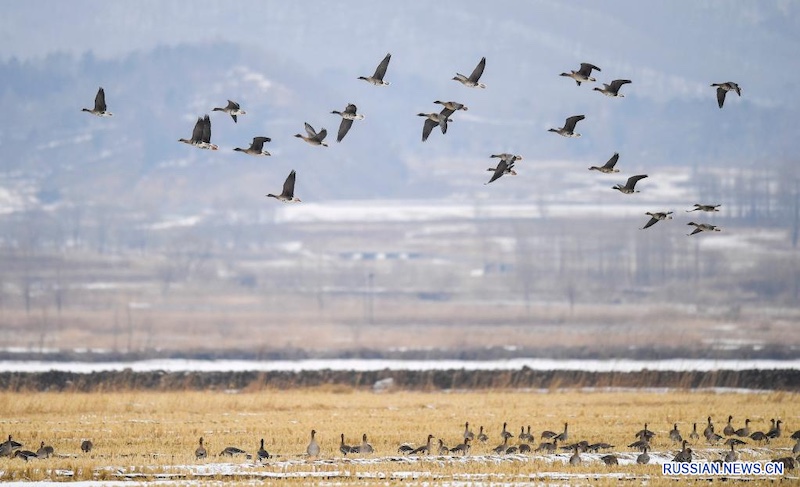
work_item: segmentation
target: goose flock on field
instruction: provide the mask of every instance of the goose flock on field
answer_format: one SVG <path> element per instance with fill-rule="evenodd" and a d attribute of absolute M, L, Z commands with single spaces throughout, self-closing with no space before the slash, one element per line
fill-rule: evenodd
<path fill-rule="evenodd" d="M 453 115 L 461 110 L 465 111 L 469 108 L 460 102 L 437 100 L 433 103 L 443 106 L 439 111 L 417 113 L 423 118 L 422 141 L 426 142 L 436 127 L 445 135 Z M 218 146 L 211 143 L 211 119 L 207 114 L 198 118 L 189 140 L 182 137 L 179 141 L 201 149 L 218 150 Z M 486 169 L 493 174 L 485 186 L 506 175 L 518 175 L 515 165 L 523 156 L 505 153 L 491 156 L 500 159 L 496 166 Z M 341 116 L 336 140 L 341 143 L 352 127 L 354 121 L 363 120 L 365 116 L 357 112 L 357 106 L 349 102 L 343 111 L 334 110 L 329 113 Z M 591 63 L 583 62 L 577 70 L 570 70 L 559 75 L 574 80 L 578 87 L 585 83 L 597 82 L 592 72 L 602 72 L 601 68 Z M 480 80 L 486 68 L 486 58 L 482 57 L 468 77 L 458 72 L 452 79 L 469 88 L 488 88 Z M 371 76 L 359 76 L 358 80 L 363 80 L 375 86 L 385 87 L 391 84 L 385 79 L 392 56 L 389 52 L 380 62 Z M 304 123 L 306 135 L 299 133 L 294 136 L 314 146 L 328 147 L 326 141 L 327 131 L 324 127 L 318 130 L 308 123 Z M 585 119 L 587 115 L 580 114 L 567 117 L 562 127 L 547 130 L 569 138 L 578 138 L 582 134 L 575 132 L 577 123 Z M 612 98 L 624 98 L 620 91 L 623 86 L 633 82 L 628 79 L 615 79 L 608 83 L 603 83 L 603 87 L 596 87 L 592 89 Z M 267 194 L 285 203 L 300 202 L 299 198 L 293 197 L 296 174 L 293 169 L 284 182 L 283 191 L 280 195 Z M 255 136 L 249 148 L 235 148 L 236 151 L 255 156 L 270 156 L 269 152 L 264 149 L 264 143 L 272 141 L 269 137 Z M 727 92 L 733 92 L 741 97 L 741 88 L 737 83 L 729 81 L 709 85 L 716 88 L 718 106 L 722 109 Z M 82 110 L 97 116 L 108 117 L 112 115 L 107 109 L 104 90 L 101 86 L 97 92 L 93 109 L 83 108 Z M 210 111 L 228 114 L 235 121 L 246 113 L 237 101 L 229 100 L 225 107 L 215 107 Z M 629 177 L 625 184 L 617 184 L 611 187 L 625 194 L 639 193 L 635 184 L 649 175 L 642 174 Z M 641 229 L 647 229 L 659 221 L 672 219 L 672 211 L 652 211 L 645 214 L 651 218 Z M 615 153 L 604 166 L 592 166 L 588 169 L 607 174 L 619 172 L 616 166 L 620 153 Z M 720 231 L 719 227 L 708 223 L 692 221 L 686 224 L 695 227 L 690 236 L 699 233 Z M 720 204 L 698 204 L 691 211 L 716 212 Z"/>
<path fill-rule="evenodd" d="M 616 446 L 604 441 L 589 441 L 585 439 L 570 442 L 569 424 L 565 422 L 562 431 L 543 430 L 538 436 L 540 443 L 536 445 L 537 438 L 530 425 L 520 427 L 520 434 L 515 438 L 505 422 L 498 435 L 500 444 L 492 448 L 490 437 L 484 433 L 484 427 L 480 425 L 478 435 L 471 431 L 468 421 L 452 446 L 443 438 L 430 434 L 417 446 L 410 442 L 399 445 L 395 454 L 402 456 L 436 455 L 441 456 L 464 456 L 474 453 L 485 455 L 539 454 L 554 455 L 560 452 L 572 452 L 566 463 L 576 465 L 593 460 L 588 457 L 581 457 L 582 453 L 603 454 L 595 459 L 607 465 L 618 465 L 621 458 L 635 464 L 649 464 L 655 446 L 665 447 L 659 458 L 671 458 L 673 462 L 709 461 L 714 462 L 735 462 L 741 457 L 736 448 L 770 445 L 769 454 L 791 450 L 790 454 L 769 460 L 783 463 L 787 470 L 794 469 L 800 460 L 800 429 L 788 437 L 794 445 L 774 446 L 783 439 L 782 420 L 770 419 L 770 428 L 765 431 L 752 431 L 750 418 L 745 419 L 743 428 L 735 429 L 732 424 L 733 416 L 729 416 L 722 435 L 717 434 L 711 416 L 703 433 L 708 448 L 699 457 L 695 449 L 703 445 L 695 422 L 687 441 L 680 432 L 678 422 L 673 424 L 660 446 L 655 443 L 659 434 L 650 429 L 648 424 L 631 436 L 636 440 L 626 446 L 634 452 L 610 452 Z M 75 454 L 56 454 L 54 448 L 41 441 L 37 451 L 25 450 L 23 445 L 8 434 L 8 439 L 0 444 L 0 457 L 19 458 L 26 461 L 47 459 L 53 457 L 69 457 Z M 261 438 L 257 449 L 250 453 L 245 449 L 234 446 L 225 446 L 216 457 L 243 457 L 263 463 L 274 458 L 299 455 L 295 453 L 273 455 L 265 449 L 265 439 Z M 361 442 L 352 446 L 347 444 L 345 434 L 341 433 L 337 451 L 342 455 L 372 455 L 378 453 L 368 439 L 367 433 L 361 434 Z M 327 451 L 319 442 L 316 430 L 312 428 L 306 450 L 300 454 L 312 459 L 327 455 Z M 209 459 L 210 455 L 203 437 L 200 437 L 194 452 L 196 460 Z M 89 439 L 81 441 L 80 450 L 85 454 L 92 452 L 93 444 Z M 680 445 L 680 450 L 670 454 L 670 445 Z M 756 453 L 749 450 L 747 456 L 751 457 Z M 390 459 L 394 459 L 394 453 L 389 453 Z"/>

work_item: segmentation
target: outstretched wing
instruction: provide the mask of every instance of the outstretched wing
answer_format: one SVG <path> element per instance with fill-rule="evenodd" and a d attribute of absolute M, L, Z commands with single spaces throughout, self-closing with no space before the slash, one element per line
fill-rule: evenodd
<path fill-rule="evenodd" d="M 305 129 L 309 137 L 313 138 L 317 137 L 317 133 L 311 125 L 306 122 L 305 125 Z"/>
<path fill-rule="evenodd" d="M 240 104 L 231 100 L 228 100 L 228 103 L 226 108 L 230 110 L 236 109 L 236 110 L 240 109 Z"/>
<path fill-rule="evenodd" d="M 100 87 L 96 95 L 95 102 L 95 111 L 100 112 L 105 112 L 107 108 L 105 98 L 104 88 Z"/>
<path fill-rule="evenodd" d="M 565 129 L 571 132 L 575 129 L 576 124 L 581 120 L 585 119 L 585 115 L 576 115 L 567 118 L 565 123 L 564 128 Z"/>
<path fill-rule="evenodd" d="M 469 80 L 476 83 L 482 75 L 484 71 L 486 62 L 486 58 L 483 56 L 469 77 Z"/>
<path fill-rule="evenodd" d="M 350 129 L 353 123 L 353 119 L 342 118 L 338 131 L 337 142 L 341 142 L 346 135 Z"/>
<path fill-rule="evenodd" d="M 651 217 L 651 219 L 646 223 L 642 229 L 646 229 L 653 225 L 659 221 L 657 218 L 653 217 Z"/>
<path fill-rule="evenodd" d="M 439 125 L 439 122 L 431 120 L 430 118 L 426 118 L 424 122 L 423 130 L 422 135 L 422 142 L 426 141 L 430 134 L 432 130 L 435 126 Z"/>
<path fill-rule="evenodd" d="M 373 76 L 373 78 L 377 79 L 382 80 L 385 75 L 389 63 L 391 58 L 391 54 L 387 52 L 387 54 L 377 67 Z"/>
<path fill-rule="evenodd" d="M 326 138 L 327 134 L 327 130 L 323 128 L 318 132 L 314 138 L 318 141 L 321 142 Z"/>
<path fill-rule="evenodd" d="M 646 175 L 636 175 L 628 178 L 626 185 L 628 187 L 633 190 L 636 184 L 636 183 L 642 179 L 649 177 Z"/>
<path fill-rule="evenodd" d="M 283 186 L 282 195 L 283 196 L 289 199 L 293 198 L 296 175 L 295 170 L 292 170 L 286 179 Z"/>
<path fill-rule="evenodd" d="M 602 70 L 598 67 L 592 64 L 588 63 L 581 63 L 579 73 L 587 77 L 591 75 L 591 71 L 594 70 L 600 71 Z"/>
<path fill-rule="evenodd" d="M 498 164 L 490 180 L 484 184 L 489 184 L 502 176 L 507 171 L 509 167 L 505 160 L 501 160 Z"/>
<path fill-rule="evenodd" d="M 202 142 L 206 143 L 210 143 L 211 133 L 211 125 L 210 118 L 207 113 L 204 117 L 203 121 L 202 138 Z"/>
<path fill-rule="evenodd" d="M 443 134 L 447 133 L 447 127 L 449 116 L 453 114 L 455 111 L 447 108 L 445 108 L 440 112 L 439 119 L 439 125 Z"/>
<path fill-rule="evenodd" d="M 720 108 L 722 108 L 725 100 L 726 93 L 727 91 L 721 87 L 717 87 L 717 99 L 719 107 Z"/>
<path fill-rule="evenodd" d="M 192 143 L 196 144 L 202 141 L 203 138 L 204 122 L 203 118 L 198 117 L 197 121 L 193 129 L 191 140 Z"/>
<path fill-rule="evenodd" d="M 606 169 L 613 169 L 616 164 L 617 163 L 619 158 L 619 154 L 615 152 L 612 156 L 603 167 Z"/>
<path fill-rule="evenodd" d="M 251 145 L 251 149 L 255 151 L 262 151 L 264 143 L 267 142 L 271 141 L 271 139 L 267 137 L 259 136 L 255 137 L 254 137 Z"/>
<path fill-rule="evenodd" d="M 630 80 L 618 79 L 619 80 L 614 80 L 610 85 L 611 89 L 615 92 L 616 92 L 625 84 L 630 84 L 631 82 Z"/>

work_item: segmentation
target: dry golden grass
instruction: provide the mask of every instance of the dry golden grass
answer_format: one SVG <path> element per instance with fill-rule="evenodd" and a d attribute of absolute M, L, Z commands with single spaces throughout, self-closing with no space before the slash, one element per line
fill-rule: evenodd
<path fill-rule="evenodd" d="M 397 447 L 406 441 L 419 446 L 430 432 L 451 446 L 460 442 L 465 420 L 476 433 L 482 424 L 491 438 L 486 445 L 475 445 L 470 456 L 486 455 L 498 443 L 503 421 L 516 436 L 521 426 L 530 424 L 537 439 L 543 429 L 559 431 L 566 420 L 570 424 L 570 441 L 605 441 L 618 446 L 613 451 L 632 453 L 626 446 L 646 421 L 658 435 L 653 447 L 660 452 L 677 452 L 666 435 L 675 421 L 687 438 L 694 421 L 702 432 L 707 415 L 712 415 L 720 432 L 729 413 L 738 427 L 749 416 L 755 429 L 767 431 L 770 418 L 783 418 L 787 434 L 767 446 L 742 451 L 743 460 L 764 460 L 784 455 L 793 442 L 787 437 L 800 423 L 797 394 L 781 393 L 757 394 L 694 392 L 604 392 L 552 391 L 547 393 L 520 391 L 454 392 L 450 393 L 397 392 L 377 394 L 337 386 L 313 390 L 239 392 L 113 393 L 0 393 L 0 434 L 10 434 L 34 451 L 41 440 L 54 446 L 59 457 L 26 463 L 19 459 L 0 458 L 1 480 L 29 480 L 58 479 L 55 469 L 73 470 L 75 479 L 112 479 L 119 469 L 125 473 L 143 473 L 147 479 L 158 473 L 183 473 L 186 479 L 198 474 L 195 465 L 232 461 L 215 457 L 225 446 L 237 446 L 254 454 L 261 438 L 265 438 L 267 450 L 278 457 L 265 466 L 252 467 L 252 461 L 234 458 L 233 463 L 248 464 L 247 473 L 335 471 L 349 479 L 396 472 L 424 472 L 447 479 L 463 479 L 466 474 L 480 474 L 499 481 L 536 478 L 544 472 L 593 474 L 598 472 L 653 476 L 651 483 L 660 479 L 660 469 L 655 466 L 606 466 L 594 460 L 576 468 L 539 457 L 500 461 L 483 459 L 464 462 L 423 459 L 413 465 L 405 462 L 340 460 L 339 433 L 344 433 L 349 444 L 356 444 L 365 432 L 376 451 L 374 458 L 396 455 Z M 310 465 L 303 456 L 311 428 L 317 429 L 323 461 Z M 210 458 L 197 463 L 193 454 L 199 436 L 205 437 Z M 725 447 L 709 447 L 702 441 L 695 448 L 702 458 L 713 459 Z M 78 450 L 82 438 L 91 438 L 96 448 L 88 455 Z M 615 480 L 598 477 L 592 483 L 613 484 Z"/>

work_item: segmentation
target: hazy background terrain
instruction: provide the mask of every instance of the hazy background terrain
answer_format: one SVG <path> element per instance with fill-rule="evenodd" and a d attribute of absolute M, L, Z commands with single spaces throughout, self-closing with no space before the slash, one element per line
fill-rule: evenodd
<path fill-rule="evenodd" d="M 32 2 L 4 2 L 0 28 L 0 327 L 0 346 L 10 350 L 96 349 L 143 352 L 161 350 L 276 353 L 285 350 L 426 349 L 471 350 L 494 347 L 537 353 L 626 355 L 637 349 L 669 349 L 699 355 L 764 351 L 797 357 L 800 281 L 797 245 L 800 201 L 799 143 L 797 136 L 800 6 L 797 2 L 395 2 Z M 583 62 L 599 65 L 598 83 L 626 77 L 625 98 L 611 99 L 557 75 Z M 422 144 L 420 112 L 437 110 L 434 99 L 465 102 L 445 136 L 436 131 Z M 204 113 L 211 113 L 216 152 L 197 150 L 177 142 Z M 491 154 L 507 151 L 523 155 L 517 175 L 486 185 Z M 339 145 L 334 140 L 340 118 L 329 113 L 353 102 L 365 116 Z M 298 205 L 282 205 L 263 196 L 278 191 L 289 170 L 296 169 Z M 305 122 L 328 129 L 330 148 L 313 147 L 294 138 Z M 469 89 L 450 79 L 458 72 L 467 74 L 486 55 L 485 90 Z M 270 158 L 252 158 L 232 151 L 259 135 L 271 136 Z M 578 139 L 566 139 L 546 131 L 573 114 L 585 114 Z M 98 86 L 104 86 L 112 118 L 99 119 L 79 111 L 91 106 Z M 371 74 L 387 51 L 393 54 L 383 88 L 356 79 Z M 720 111 L 711 82 L 738 81 L 743 97 L 730 95 Z M 635 195 L 623 195 L 609 188 L 636 173 L 649 174 Z M 237 122 L 210 109 L 236 99 L 248 113 Z M 686 236 L 690 219 L 720 224 L 722 233 Z M 675 219 L 642 231 L 647 211 L 674 211 Z M 602 163 L 619 151 L 619 175 L 603 175 L 586 169 Z M 684 213 L 695 203 L 720 203 L 718 214 Z"/>

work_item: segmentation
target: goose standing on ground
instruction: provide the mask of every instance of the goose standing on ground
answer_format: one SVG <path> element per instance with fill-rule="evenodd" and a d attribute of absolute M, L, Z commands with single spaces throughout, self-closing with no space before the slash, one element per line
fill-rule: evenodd
<path fill-rule="evenodd" d="M 618 184 L 612 187 L 612 189 L 616 189 L 624 194 L 638 193 L 639 191 L 634 189 L 637 182 L 649 176 L 645 175 L 636 175 L 628 178 L 627 182 L 623 186 Z"/>
<path fill-rule="evenodd" d="M 11 456 L 15 450 L 17 450 L 22 447 L 22 444 L 13 440 L 12 435 L 8 435 L 8 440 L 0 444 L 0 457 L 4 457 Z"/>
<path fill-rule="evenodd" d="M 301 200 L 294 196 L 294 188 L 295 184 L 296 174 L 295 170 L 292 170 L 286 179 L 283 185 L 282 193 L 278 195 L 271 194 L 265 195 L 268 197 L 272 197 L 277 199 L 282 202 L 286 203 L 301 202 Z"/>
<path fill-rule="evenodd" d="M 387 52 L 387 54 L 377 67 L 373 75 L 368 77 L 360 76 L 358 79 L 364 80 L 376 86 L 387 86 L 390 84 L 388 81 L 384 81 L 384 77 L 389 63 L 391 58 L 391 54 Z"/>
<path fill-rule="evenodd" d="M 744 445 L 748 444 L 744 441 L 740 440 L 741 439 L 731 437 L 727 439 L 724 443 L 725 445 L 730 446 L 731 444 L 738 445 Z"/>
<path fill-rule="evenodd" d="M 566 442 L 568 439 L 568 423 L 564 422 L 564 431 L 553 438 L 561 442 Z"/>
<path fill-rule="evenodd" d="M 775 423 L 773 427 L 765 434 L 769 438 L 777 438 L 781 437 L 782 433 L 781 427 L 782 423 L 782 420 L 778 419 Z"/>
<path fill-rule="evenodd" d="M 207 457 L 207 451 L 203 444 L 203 437 L 199 437 L 199 446 L 196 448 L 195 453 L 196 459 L 203 459 Z"/>
<path fill-rule="evenodd" d="M 537 448 L 536 447 L 535 452 L 541 452 L 539 451 L 547 452 L 551 453 L 556 451 L 557 447 L 557 440 L 554 439 L 552 442 L 541 442 Z"/>
<path fill-rule="evenodd" d="M 356 104 L 349 103 L 343 112 L 334 110 L 330 113 L 341 116 L 342 118 L 338 131 L 337 142 L 341 142 L 352 126 L 354 120 L 361 120 L 365 118 L 363 114 L 358 114 Z"/>
<path fill-rule="evenodd" d="M 530 453 L 532 449 L 531 448 L 530 444 L 526 443 L 524 443 L 519 445 L 519 452 L 522 453 Z"/>
<path fill-rule="evenodd" d="M 761 431 L 756 431 L 749 435 L 749 436 L 752 440 L 761 443 L 759 442 L 764 442 L 769 443 L 769 438 L 766 434 Z"/>
<path fill-rule="evenodd" d="M 398 449 L 398 454 L 404 455 L 411 454 L 411 453 L 414 449 L 410 446 L 406 444 L 402 444 Z"/>
<path fill-rule="evenodd" d="M 468 111 L 468 107 L 461 103 L 453 101 L 448 101 L 444 102 L 439 100 L 437 100 L 433 103 L 442 105 L 445 108 L 453 111 L 454 112 L 460 110 Z"/>
<path fill-rule="evenodd" d="M 593 166 L 589 167 L 589 170 L 596 170 L 600 172 L 608 174 L 611 173 L 619 172 L 619 170 L 615 168 L 616 163 L 617 163 L 619 158 L 619 154 L 615 152 L 611 157 L 604 165 L 599 167 L 597 166 Z"/>
<path fill-rule="evenodd" d="M 18 450 L 14 452 L 13 458 L 20 458 L 26 461 L 26 462 L 38 458 L 37 454 L 35 452 L 28 450 Z"/>
<path fill-rule="evenodd" d="M 507 431 L 507 423 L 504 422 L 503 424 L 503 428 L 500 435 L 502 439 L 503 438 L 512 438 L 514 435 Z"/>
<path fill-rule="evenodd" d="M 464 438 L 464 441 L 451 449 L 450 448 L 450 453 L 460 453 L 463 457 L 467 454 L 470 448 L 470 443 L 472 440 L 472 438 Z"/>
<path fill-rule="evenodd" d="M 629 80 L 619 79 L 611 82 L 611 84 L 604 84 L 603 88 L 596 87 L 592 89 L 595 91 L 598 91 L 605 95 L 609 97 L 624 97 L 624 95 L 619 93 L 620 88 L 625 84 L 629 84 L 632 82 Z"/>
<path fill-rule="evenodd" d="M 483 73 L 485 68 L 486 62 L 486 58 L 482 57 L 481 59 L 474 69 L 469 77 L 464 76 L 463 74 L 458 73 L 451 79 L 458 81 L 465 86 L 473 88 L 477 87 L 480 88 L 486 88 L 485 84 L 478 82 Z"/>
<path fill-rule="evenodd" d="M 618 465 L 618 458 L 613 454 L 608 454 L 610 455 L 605 455 L 601 457 L 601 460 L 607 465 Z"/>
<path fill-rule="evenodd" d="M 427 438 L 427 442 L 426 444 L 415 449 L 409 452 L 409 454 L 422 454 L 420 453 L 430 454 L 432 438 L 433 440 L 434 436 L 431 434 L 429 434 Z"/>
<path fill-rule="evenodd" d="M 686 210 L 686 212 L 700 211 L 711 212 L 719 212 L 718 206 L 722 206 L 718 204 L 716 205 L 694 204 L 694 208 L 691 210 Z"/>
<path fill-rule="evenodd" d="M 593 82 L 597 80 L 593 77 L 591 77 L 592 70 L 601 71 L 599 67 L 589 63 L 581 63 L 580 68 L 577 72 L 572 70 L 568 73 L 562 73 L 559 75 L 571 78 L 576 82 L 579 87 L 583 81 L 584 82 L 590 81 Z"/>
<path fill-rule="evenodd" d="M 506 174 L 517 175 L 513 168 L 513 162 L 510 163 L 505 160 L 501 160 L 498 164 L 496 168 L 488 168 L 487 171 L 493 171 L 493 174 L 490 180 L 484 184 L 489 184 L 499 178 Z"/>
<path fill-rule="evenodd" d="M 239 147 L 232 149 L 235 151 L 242 152 L 249 155 L 258 156 L 269 156 L 271 155 L 268 151 L 263 149 L 263 144 L 272 140 L 268 137 L 258 136 L 253 138 L 252 142 L 249 148 L 239 148 Z"/>
<path fill-rule="evenodd" d="M 305 129 L 307 133 L 307 137 L 301 134 L 295 134 L 295 137 L 300 138 L 306 142 L 312 145 L 328 147 L 328 144 L 323 141 L 327 135 L 327 131 L 324 127 L 318 132 L 309 124 L 305 122 Z"/>
<path fill-rule="evenodd" d="M 229 446 L 222 450 L 218 456 L 234 456 L 246 454 L 246 451 L 237 447 Z"/>
<path fill-rule="evenodd" d="M 316 432 L 313 428 L 311 431 L 311 436 L 309 444 L 307 445 L 306 452 L 309 457 L 318 457 L 320 453 L 320 447 L 315 438 Z"/>
<path fill-rule="evenodd" d="M 733 91 L 739 96 L 741 96 L 741 89 L 737 83 L 733 82 L 725 82 L 723 83 L 715 83 L 711 84 L 712 87 L 716 87 L 717 99 L 719 108 L 722 108 L 725 100 L 725 97 L 728 91 Z"/>
<path fill-rule="evenodd" d="M 736 452 L 735 453 L 734 445 L 732 442 L 730 446 L 730 451 L 725 455 L 724 462 L 728 463 L 735 462 L 738 460 L 738 456 Z"/>
<path fill-rule="evenodd" d="M 469 430 L 469 422 L 466 422 L 464 431 L 463 436 L 464 439 L 474 439 L 475 436 L 473 432 Z"/>
<path fill-rule="evenodd" d="M 262 438 L 260 441 L 260 447 L 258 451 L 257 452 L 257 458 L 259 461 L 263 461 L 268 459 L 272 456 L 266 451 L 264 446 L 265 440 Z"/>
<path fill-rule="evenodd" d="M 645 449 L 645 448 L 649 448 L 649 441 L 645 439 L 640 439 L 626 446 L 630 448 L 632 448 L 637 449 L 641 451 Z"/>
<path fill-rule="evenodd" d="M 700 232 L 707 231 L 716 231 L 718 232 L 722 230 L 715 225 L 704 223 L 700 223 L 690 222 L 686 225 L 691 225 L 696 227 L 691 233 L 686 235 L 690 236 Z M 747 436 L 745 435 L 738 435 L 741 436 Z"/>
<path fill-rule="evenodd" d="M 644 214 L 651 216 L 651 218 L 645 225 L 642 229 L 646 229 L 658 222 L 664 220 L 670 219 L 674 218 L 670 215 L 674 212 L 671 211 L 667 212 L 647 212 Z"/>
<path fill-rule="evenodd" d="M 638 438 L 650 442 L 655 435 L 655 433 L 654 432 L 648 429 L 648 423 L 645 423 L 643 429 L 638 431 L 634 436 Z"/>
<path fill-rule="evenodd" d="M 518 438 L 521 441 L 530 441 L 533 439 L 531 433 L 530 434 L 531 428 L 530 424 L 526 427 L 528 428 L 526 433 L 525 431 L 525 427 L 523 425 L 521 428 L 521 432 Z"/>
<path fill-rule="evenodd" d="M 796 455 L 800 454 L 800 439 L 797 439 L 795 444 L 792 449 L 792 454 L 795 455 Z"/>
<path fill-rule="evenodd" d="M 450 453 L 450 449 L 444 443 L 443 439 L 440 438 L 438 441 L 439 445 L 438 446 L 438 454 L 441 456 L 447 455 Z"/>
<path fill-rule="evenodd" d="M 508 442 L 509 436 L 503 436 L 503 442 L 492 450 L 498 454 L 504 454 L 507 452 L 508 448 Z"/>
<path fill-rule="evenodd" d="M 690 434 L 690 438 L 694 440 L 695 440 L 699 439 L 699 435 L 697 431 L 697 423 L 693 423 L 693 429 L 691 433 Z"/>
<path fill-rule="evenodd" d="M 341 440 L 339 449 L 342 454 L 346 455 L 352 451 L 352 447 L 346 444 L 345 445 L 344 433 L 341 433 Z"/>
<path fill-rule="evenodd" d="M 726 436 L 732 436 L 735 434 L 735 430 L 732 425 L 732 421 L 733 417 L 732 415 L 729 415 L 727 424 L 723 430 L 723 434 Z"/>
<path fill-rule="evenodd" d="M 557 129 L 553 128 L 548 129 L 549 132 L 554 132 L 564 137 L 576 138 L 581 136 L 581 134 L 574 132 L 575 127 L 578 122 L 585 119 L 585 115 L 576 115 L 567 118 L 563 127 Z"/>
<path fill-rule="evenodd" d="M 93 109 L 83 108 L 82 111 L 101 117 L 109 117 L 113 115 L 112 113 L 107 111 L 104 89 L 100 87 L 96 95 Z"/>
<path fill-rule="evenodd" d="M 448 117 L 454 112 L 446 107 L 441 112 L 419 113 L 417 115 L 425 118 L 422 135 L 422 141 L 425 142 L 429 136 L 434 127 L 439 126 L 444 135 L 447 131 L 447 124 L 453 120 Z"/>
<path fill-rule="evenodd" d="M 358 449 L 358 453 L 363 454 L 370 454 L 374 453 L 374 449 L 372 445 L 368 443 L 367 439 L 367 435 L 365 432 L 362 436 L 362 442 Z"/>
<path fill-rule="evenodd" d="M 581 459 L 579 451 L 579 447 L 576 445 L 574 448 L 574 452 L 572 456 L 570 457 L 569 461 L 570 465 L 580 465 L 581 461 Z"/>
<path fill-rule="evenodd" d="M 93 448 L 93 443 L 91 440 L 87 439 L 88 440 L 83 440 L 80 447 L 83 452 L 86 453 L 90 452 Z"/>
<path fill-rule="evenodd" d="M 710 415 L 707 419 L 707 425 L 705 429 L 704 430 L 703 434 L 707 439 L 710 434 L 714 433 L 714 427 L 713 425 L 711 416 Z"/>
<path fill-rule="evenodd" d="M 692 449 L 687 447 L 687 442 L 683 440 L 683 445 L 682 450 L 675 455 L 672 461 L 674 462 L 691 463 L 692 461 Z"/>
<path fill-rule="evenodd" d="M 36 453 L 38 458 L 43 459 L 51 457 L 54 453 L 54 447 L 47 445 L 42 441 L 39 448 Z"/>
<path fill-rule="evenodd" d="M 221 111 L 230 115 L 234 122 L 237 123 L 237 116 L 246 114 L 246 112 L 240 108 L 240 104 L 231 100 L 228 100 L 226 107 L 216 107 L 211 110 L 214 111 Z"/>
<path fill-rule="evenodd" d="M 648 453 L 647 453 L 649 448 L 648 447 L 644 447 L 642 453 L 637 456 L 636 463 L 639 464 L 648 464 L 650 460 L 650 457 Z"/>
<path fill-rule="evenodd" d="M 587 446 L 587 451 L 596 452 L 597 452 L 601 449 L 609 449 L 614 447 L 614 445 L 612 445 L 606 442 L 599 442 Z"/>
<path fill-rule="evenodd" d="M 477 439 L 483 443 L 485 443 L 487 440 L 488 442 L 488 436 L 484 433 L 483 429 L 484 430 L 483 426 L 480 426 L 479 429 L 479 433 L 477 437 Z"/>

